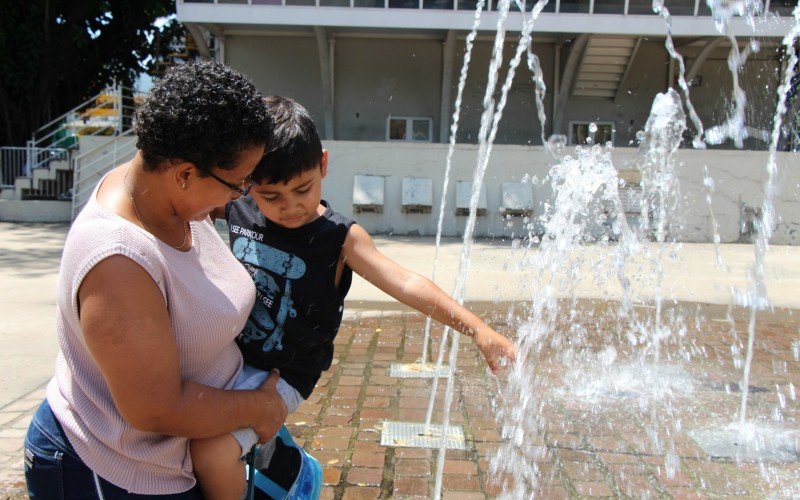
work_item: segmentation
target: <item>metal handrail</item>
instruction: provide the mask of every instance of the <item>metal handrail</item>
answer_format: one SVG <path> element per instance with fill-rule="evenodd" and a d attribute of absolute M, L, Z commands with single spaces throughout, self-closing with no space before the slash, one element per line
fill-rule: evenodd
<path fill-rule="evenodd" d="M 112 103 L 112 109 L 119 108 L 121 117 L 123 109 L 131 109 L 124 105 L 124 98 L 123 91 L 127 90 L 131 92 L 135 92 L 134 90 L 126 87 L 118 86 L 109 87 L 87 100 L 51 121 L 37 130 L 28 144 L 35 147 L 49 139 L 60 132 L 64 129 L 63 123 L 71 118 L 76 118 L 80 119 L 87 114 L 84 111 L 97 106 L 97 100 L 106 95 L 110 95 L 114 96 Z M 37 138 L 37 135 L 49 130 L 46 134 Z M 60 125 L 51 130 L 50 130 L 53 125 Z M 119 126 L 125 126 L 121 122 Z"/>
<path fill-rule="evenodd" d="M 27 144 L 28 149 L 26 167 L 28 174 L 35 169 L 45 167 L 56 156 L 66 160 L 68 155 L 63 153 L 70 149 L 71 143 L 77 140 L 78 135 L 88 137 L 106 134 L 111 130 L 111 136 L 119 136 L 130 130 L 132 124 L 125 118 L 131 116 L 134 109 L 136 96 L 143 94 L 131 88 L 115 84 L 106 88 L 89 99 L 56 118 L 37 130 Z M 108 126 L 99 126 L 89 133 L 83 132 L 79 134 L 69 132 L 69 126 L 92 115 L 88 111 L 94 108 L 100 108 L 112 110 Z M 102 101 L 103 96 L 111 96 L 107 101 Z M 35 137 L 43 132 L 47 132 L 43 136 Z M 64 137 L 56 137 L 61 133 Z M 86 124 L 87 128 L 92 125 Z"/>
<path fill-rule="evenodd" d="M 83 207 L 88 201 L 88 195 L 92 193 L 96 186 L 96 182 L 87 183 L 90 180 L 96 181 L 99 174 L 103 174 L 117 163 L 118 160 L 136 151 L 136 147 L 119 148 L 115 153 L 113 162 L 99 165 L 100 166 L 89 171 L 82 171 L 83 182 L 84 186 L 78 189 L 73 186 L 72 207 L 73 217 L 76 216 Z"/>
<path fill-rule="evenodd" d="M 32 166 L 29 162 L 31 155 L 31 149 L 27 147 L 15 147 L 5 146 L 0 149 L 2 153 L 2 163 L 3 173 L 6 174 L 13 171 L 15 177 L 24 176 L 30 176 L 32 172 Z M 56 159 L 66 160 L 67 153 L 68 149 L 55 147 L 56 148 L 34 148 L 33 153 L 36 156 L 45 153 L 48 155 L 48 161 Z M 3 186 L 9 186 L 14 184 L 5 182 Z M 9 157 L 14 157 L 14 161 L 8 162 Z"/>
<path fill-rule="evenodd" d="M 33 133 L 33 139 L 35 139 L 37 134 L 42 131 L 59 122 L 89 103 L 93 102 L 102 95 L 107 94 L 109 87 L 105 87 L 107 88 L 99 92 L 95 95 L 89 99 L 78 105 L 42 126 Z"/>
<path fill-rule="evenodd" d="M 36 147 L 64 130 L 65 126 L 61 124 L 72 118 L 82 119 L 88 114 L 84 111 L 94 107 L 104 107 L 102 106 L 96 106 L 96 102 L 101 96 L 108 95 L 114 95 L 111 109 L 118 109 L 120 121 L 116 128 L 123 129 L 127 126 L 124 122 L 125 111 L 135 109 L 135 106 L 126 103 L 126 98 L 129 102 L 135 99 L 136 95 L 141 93 L 129 88 L 120 86 L 117 86 L 112 88 L 108 88 L 104 91 L 97 94 L 88 100 L 40 128 L 34 133 L 33 138 L 29 142 L 29 146 Z M 37 139 L 36 135 L 56 124 L 60 126 L 52 130 L 45 135 Z M 97 135 L 106 129 L 99 129 L 98 131 L 88 134 L 81 134 L 90 136 Z M 130 97 L 124 95 L 124 91 L 129 91 L 133 93 Z M 66 140 L 66 137 L 59 140 Z"/>
<path fill-rule="evenodd" d="M 85 195 L 92 192 L 95 186 L 96 176 L 109 170 L 115 166 L 121 158 L 124 158 L 137 150 L 134 141 L 122 145 L 121 141 L 133 135 L 133 129 L 129 129 L 114 137 L 107 143 L 101 144 L 77 156 L 72 159 L 73 175 L 72 217 L 74 218 L 86 202 Z M 111 156 L 102 155 L 84 164 L 84 159 L 103 150 L 110 150 Z"/>
<path fill-rule="evenodd" d="M 80 161 L 85 157 L 90 155 L 107 147 L 109 143 L 104 143 L 98 145 L 93 148 L 78 155 L 73 158 L 73 165 L 76 161 Z M 120 134 L 115 137 L 117 139 L 133 135 L 133 129 L 129 129 L 124 132 Z"/>
<path fill-rule="evenodd" d="M 131 129 L 125 133 L 118 136 L 111 140 L 114 144 L 104 143 L 74 158 L 73 159 L 73 171 L 75 175 L 75 183 L 76 185 L 80 183 L 79 175 L 83 170 L 103 161 L 107 157 L 101 156 L 90 162 L 85 164 L 82 163 L 84 158 L 88 156 L 108 148 L 110 145 L 115 153 L 119 146 L 119 139 L 133 135 Z"/>
<path fill-rule="evenodd" d="M 223 4 L 227 6 L 255 6 L 269 8 L 288 6 L 286 0 L 281 0 L 279 4 L 257 4 L 250 0 L 239 3 L 222 2 L 219 0 L 192 0 L 177 0 L 181 3 L 186 4 L 193 4 L 198 3 L 205 4 L 209 3 L 216 4 Z M 693 0 L 694 8 L 692 14 L 683 14 L 675 17 L 707 17 L 711 14 L 701 14 L 699 11 L 700 0 Z M 628 7 L 628 0 L 624 0 L 623 8 L 616 14 L 629 16 Z M 770 0 L 766 0 L 761 15 L 763 16 L 770 11 Z M 555 0 L 555 11 L 549 14 L 558 14 L 562 13 L 560 9 L 560 2 Z M 458 8 L 458 1 L 454 0 L 454 6 L 453 10 L 462 11 L 474 10 L 474 8 L 464 9 Z M 588 13 L 594 15 L 593 8 L 594 0 L 585 0 L 590 7 Z M 383 9 L 392 9 L 389 5 L 389 0 L 384 0 L 383 5 Z M 322 6 L 320 0 L 315 0 L 314 7 L 328 7 Z M 355 8 L 354 0 L 350 0 L 349 4 L 349 8 Z M 487 11 L 492 11 L 491 0 L 487 4 Z M 423 9 L 423 0 L 419 0 L 419 10 Z"/>
<path fill-rule="evenodd" d="M 129 91 L 134 96 L 143 94 L 142 92 L 130 87 L 114 84 L 116 85 L 108 86 L 90 98 L 42 126 L 37 129 L 33 134 L 33 138 L 35 138 L 37 134 L 62 120 L 81 109 L 87 107 L 95 102 L 101 96 L 110 94 L 121 95 L 121 91 Z"/>

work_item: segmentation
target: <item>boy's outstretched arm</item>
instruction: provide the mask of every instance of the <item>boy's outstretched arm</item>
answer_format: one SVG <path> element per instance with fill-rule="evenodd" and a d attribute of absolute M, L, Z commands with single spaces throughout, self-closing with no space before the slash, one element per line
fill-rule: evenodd
<path fill-rule="evenodd" d="M 481 350 L 492 372 L 497 373 L 503 360 L 514 361 L 517 350 L 512 342 L 486 325 L 482 320 L 459 304 L 430 280 L 399 265 L 378 251 L 371 237 L 362 227 L 354 224 L 349 230 L 343 249 L 344 263 L 362 277 L 399 301 L 466 335 L 473 337 L 477 347 Z"/>

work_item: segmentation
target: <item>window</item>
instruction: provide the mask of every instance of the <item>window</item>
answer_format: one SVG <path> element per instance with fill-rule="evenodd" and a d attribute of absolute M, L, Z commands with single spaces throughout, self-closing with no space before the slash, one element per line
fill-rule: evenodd
<path fill-rule="evenodd" d="M 387 140 L 392 141 L 432 142 L 432 118 L 416 117 L 390 116 L 387 121 Z"/>
<path fill-rule="evenodd" d="M 604 145 L 609 141 L 613 143 L 614 137 L 614 124 L 611 122 L 580 122 L 574 121 L 570 123 L 570 139 L 569 143 L 572 145 L 583 145 L 588 143 Z"/>

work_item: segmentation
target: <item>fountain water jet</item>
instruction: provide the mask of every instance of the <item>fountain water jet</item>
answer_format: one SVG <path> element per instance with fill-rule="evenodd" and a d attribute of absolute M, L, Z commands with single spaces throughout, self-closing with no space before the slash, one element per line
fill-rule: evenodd
<path fill-rule="evenodd" d="M 749 275 L 750 281 L 748 290 L 732 290 L 731 308 L 735 305 L 749 308 L 747 323 L 747 340 L 744 359 L 742 359 L 733 319 L 729 316 L 735 340 L 731 348 L 736 367 L 743 369 L 739 385 L 741 396 L 737 421 L 724 428 L 708 429 L 693 431 L 692 436 L 710 455 L 734 458 L 737 462 L 756 461 L 761 464 L 762 475 L 768 478 L 770 474 L 765 461 L 796 461 L 800 456 L 800 433 L 747 419 L 748 400 L 753 388 L 750 384 L 752 366 L 756 344 L 756 320 L 759 312 L 770 310 L 771 306 L 766 289 L 766 258 L 775 221 L 773 201 L 776 193 L 777 162 L 776 155 L 782 124 L 782 118 L 786 111 L 786 97 L 798 60 L 794 46 L 800 34 L 800 5 L 794 10 L 795 25 L 783 41 L 788 59 L 778 91 L 776 111 L 774 118 L 767 163 L 767 178 L 762 206 L 762 220 L 755 223 L 754 259 Z M 731 8 L 715 3 L 715 19 L 723 26 L 729 21 L 732 14 Z M 732 11 L 748 13 L 758 8 L 746 3 L 735 3 Z M 728 132 L 734 130 L 735 115 L 720 127 Z M 782 422 L 779 408 L 774 409 L 772 419 L 776 422 Z M 778 385 L 777 392 L 781 407 L 785 407 L 785 400 Z M 732 50 L 729 63 L 737 57 Z M 737 97 L 737 102 L 743 101 L 744 97 Z M 738 132 L 728 134 L 731 139 Z"/>
<path fill-rule="evenodd" d="M 430 280 L 435 281 L 438 268 L 438 263 L 446 204 L 446 194 L 448 188 L 459 123 L 462 98 L 471 59 L 473 46 L 481 20 L 481 14 L 486 0 L 479 0 L 477 5 L 472 29 L 466 39 L 466 48 L 458 85 L 454 109 L 452 117 L 453 122 L 450 128 L 450 139 L 446 162 L 443 185 L 437 224 L 436 243 L 433 268 Z M 422 364 L 428 364 L 428 349 L 430 337 L 431 318 L 429 316 L 426 320 L 423 343 Z M 441 366 L 446 340 L 446 335 L 442 336 L 440 350 L 437 362 L 437 367 Z"/>
<path fill-rule="evenodd" d="M 652 230 L 659 247 L 655 259 L 657 281 L 653 294 L 656 309 L 652 331 L 653 338 L 651 345 L 655 364 L 660 362 L 660 344 L 670 333 L 669 328 L 662 325 L 663 289 L 664 272 L 663 265 L 669 226 L 676 222 L 670 219 L 674 216 L 680 198 L 678 181 L 673 157 L 681 143 L 686 124 L 680 97 L 674 90 L 670 89 L 665 93 L 656 95 L 645 129 L 645 136 L 640 146 L 640 152 L 637 167 L 642 173 L 643 200 L 641 209 L 642 229 L 646 234 Z M 652 228 L 651 217 L 654 219 Z"/>
<path fill-rule="evenodd" d="M 768 307 L 769 302 L 766 294 L 765 279 L 765 259 L 772 233 L 773 223 L 775 219 L 773 201 L 776 189 L 775 185 L 777 170 L 776 154 L 782 123 L 782 118 L 786 111 L 786 98 L 790 85 L 791 79 L 798 62 L 798 56 L 794 48 L 796 40 L 800 37 L 800 4 L 792 12 L 796 22 L 793 28 L 783 41 L 786 48 L 786 52 L 790 54 L 783 80 L 778 89 L 778 100 L 771 139 L 767 167 L 768 179 L 765 186 L 765 194 L 763 204 L 763 220 L 757 226 L 757 236 L 755 246 L 755 259 L 751 276 L 752 280 L 749 296 L 749 305 L 751 309 L 751 315 L 748 330 L 748 343 L 747 356 L 742 381 L 742 398 L 739 422 L 740 427 L 744 429 L 749 384 L 750 370 L 752 363 L 755 334 L 755 322 L 757 311 Z"/>
<path fill-rule="evenodd" d="M 574 397 L 600 399 L 603 404 L 613 404 L 608 398 L 638 402 L 652 452 L 664 456 L 663 468 L 668 478 L 674 476 L 680 466 L 676 440 L 683 431 L 683 423 L 672 400 L 689 397 L 695 386 L 692 376 L 682 371 L 680 366 L 643 364 L 615 365 L 619 353 L 608 347 L 595 355 L 582 352 L 590 347 L 586 330 L 578 321 L 573 299 L 567 306 L 557 300 L 556 289 L 569 296 L 569 291 L 582 276 L 580 263 L 570 261 L 570 253 L 588 229 L 582 219 L 602 216 L 592 202 L 602 195 L 592 176 L 611 160 L 596 146 L 588 150 L 577 148 L 575 158 L 567 157 L 551 171 L 554 201 L 542 218 L 546 229 L 537 253 L 532 256 L 527 267 L 535 271 L 529 280 L 539 286 L 532 299 L 528 315 L 518 323 L 519 344 L 518 363 L 512 368 L 507 384 L 498 386 L 503 402 L 500 406 L 505 441 L 492 461 L 492 473 L 508 473 L 513 480 L 504 485 L 507 498 L 525 497 L 536 491 L 539 474 L 537 463 L 556 448 L 543 445 L 541 437 L 554 423 L 541 416 L 550 402 L 543 396 L 550 384 L 565 383 L 568 389 L 559 391 L 564 398 Z M 674 90 L 656 97 L 642 141 L 638 166 L 642 172 L 643 197 L 641 242 L 651 229 L 658 248 L 653 263 L 656 281 L 652 323 L 631 321 L 627 328 L 630 345 L 635 348 L 641 333 L 646 333 L 655 362 L 661 362 L 661 342 L 671 335 L 683 336 L 687 330 L 681 313 L 664 316 L 663 267 L 671 225 L 681 198 L 672 157 L 680 144 L 685 126 L 681 100 Z M 792 431 L 775 431 L 741 424 L 737 428 L 751 431 L 736 438 L 740 447 L 737 457 L 758 460 L 765 471 L 764 460 L 775 459 L 774 451 L 795 462 L 800 454 L 798 434 Z M 780 93 L 768 169 L 769 176 L 763 210 L 772 213 L 771 201 L 776 169 L 775 155 L 785 92 L 797 61 L 795 51 L 786 51 L 792 53 Z M 772 225 L 759 228 L 762 242 L 756 245 L 756 263 L 752 274 L 759 285 L 756 293 L 740 294 L 739 305 L 765 304 L 763 259 Z M 555 375 L 543 358 L 545 352 L 553 352 L 561 364 L 578 365 L 561 381 L 550 381 Z M 694 145 L 703 134 L 702 126 L 688 100 L 688 87 L 682 83 L 688 111 L 698 131 Z M 742 387 L 744 413 L 753 340 L 751 334 Z M 680 349 L 681 356 L 702 355 L 692 346 Z M 784 43 L 793 48 L 800 21 Z M 710 197 L 715 185 L 707 171 L 704 182 Z M 612 218 L 624 219 L 619 208 L 605 212 Z M 668 38 L 667 46 L 672 57 L 682 61 Z M 688 434 L 699 442 L 703 439 L 703 431 L 692 431 Z M 715 133 L 737 120 L 734 114 L 726 124 L 713 129 Z M 755 313 L 751 313 L 748 329 L 754 333 Z M 631 252 L 617 252 L 623 263 L 618 269 L 624 269 L 624 260 Z M 668 12 L 656 4 L 655 10 L 669 20 Z M 629 248 L 637 243 L 628 243 L 622 234 L 620 246 Z M 625 288 L 625 272 L 617 274 L 621 287 Z M 777 387 L 778 400 L 785 406 L 786 397 Z M 563 179 L 582 179 L 572 186 Z M 724 268 L 717 246 L 717 265 Z M 616 173 L 612 166 L 607 170 L 614 181 Z M 558 151 L 558 142 L 554 140 L 550 150 Z M 737 101 L 743 107 L 745 102 L 740 95 Z M 592 365 L 601 366 L 599 370 L 589 370 Z"/>
<path fill-rule="evenodd" d="M 705 143 L 703 142 L 704 128 L 701 120 L 690 100 L 690 93 L 689 86 L 685 78 L 686 69 L 683 57 L 675 49 L 672 37 L 672 25 L 671 16 L 667 7 L 664 6 L 664 0 L 653 0 L 652 4 L 654 12 L 664 18 L 667 29 L 667 36 L 665 42 L 665 46 L 671 58 L 678 62 L 679 67 L 678 80 L 679 85 L 685 97 L 685 104 L 692 122 L 696 129 L 696 133 L 692 143 L 695 148 L 700 149 L 705 148 Z"/>
<path fill-rule="evenodd" d="M 693 145 L 703 148 L 703 126 L 691 104 L 682 56 L 676 52 L 670 35 L 666 47 L 680 67 L 679 81 L 685 97 L 685 104 L 673 89 L 658 96 L 642 139 L 641 153 L 637 165 L 642 174 L 643 190 L 639 232 L 628 227 L 618 193 L 620 183 L 608 149 L 597 146 L 577 149 L 574 157 L 564 157 L 548 176 L 553 185 L 554 201 L 541 219 L 546 231 L 537 252 L 526 253 L 537 285 L 527 316 L 517 324 L 520 335 L 519 362 L 511 370 L 507 386 L 498 386 L 505 402 L 499 411 L 503 419 L 503 442 L 500 454 L 492 460 L 492 471 L 513 473 L 515 480 L 508 485 L 507 497 L 530 496 L 540 478 L 536 462 L 552 450 L 535 438 L 554 423 L 541 414 L 551 402 L 536 391 L 556 382 L 547 379 L 555 372 L 535 372 L 544 363 L 543 352 L 555 351 L 560 362 L 575 364 L 575 369 L 565 377 L 569 389 L 562 392 L 563 397 L 595 398 L 603 404 L 636 401 L 647 439 L 643 450 L 664 456 L 662 466 L 668 478 L 675 475 L 681 463 L 676 450 L 683 425 L 672 400 L 690 397 L 697 386 L 694 377 L 675 365 L 643 363 L 645 353 L 650 353 L 656 363 L 671 362 L 676 354 L 662 351 L 662 343 L 669 338 L 681 338 L 687 330 L 682 313 L 670 306 L 663 281 L 663 264 L 668 252 L 669 232 L 680 196 L 672 158 L 687 124 L 682 108 L 684 104 L 697 131 Z M 582 325 L 575 293 L 577 280 L 582 279 L 587 262 L 571 259 L 570 253 L 597 227 L 605 228 L 607 235 L 599 237 L 599 245 L 609 245 L 611 239 L 620 240 L 611 253 L 616 276 L 623 297 L 616 315 L 593 316 L 594 325 Z M 496 48 L 505 35 L 503 24 L 508 13 L 508 1 L 500 2 L 498 29 L 482 115 L 478 160 L 474 177 L 472 202 L 454 296 L 463 301 L 477 197 L 505 102 L 505 84 L 498 104 L 493 100 L 501 56 Z M 652 312 L 638 310 L 629 298 L 630 277 L 626 268 L 631 255 L 645 254 L 656 270 Z M 589 328 L 600 329 L 607 318 L 617 322 L 617 337 L 628 342 L 616 349 L 607 345 L 594 353 Z M 742 135 L 730 128 L 741 121 L 737 114 L 746 101 L 735 95 L 736 105 L 726 124 L 711 128 L 711 143 L 725 129 L 734 142 Z M 454 376 L 448 380 L 443 438 L 447 433 Z M 436 498 L 440 494 L 445 448 L 441 446 L 437 467 Z M 552 137 L 547 146 L 554 158 L 560 159 L 564 148 L 559 139 Z M 683 358 L 705 355 L 695 346 L 680 347 L 677 355 Z M 751 449 L 761 451 L 769 440 L 753 431 Z M 653 9 L 666 19 L 671 34 L 669 11 L 657 0 Z M 454 370 L 458 345 L 458 337 L 451 340 L 450 365 Z M 706 171 L 704 179 L 709 199 L 714 190 L 714 181 Z M 656 241 L 656 252 L 651 252 L 646 242 L 651 232 Z M 522 52 L 518 50 L 509 70 L 511 79 Z M 745 379 L 741 385 L 743 394 L 742 416 L 749 387 Z M 765 236 L 762 251 L 756 246 L 757 256 L 766 252 L 769 236 Z M 750 303 L 751 294 L 739 294 L 741 304 Z M 634 362 L 627 364 L 616 362 L 634 353 Z M 529 66 L 534 73 L 536 66 L 529 49 Z M 558 293 L 572 297 L 567 303 L 558 300 Z M 773 210 L 766 196 L 764 213 Z M 741 53 L 728 61 L 744 61 Z M 792 61 L 787 72 L 789 79 L 796 60 Z M 603 367 L 595 371 L 588 370 L 593 364 Z M 775 170 L 770 170 L 769 192 Z M 723 264 L 717 247 L 717 265 Z M 594 280 L 610 278 L 595 274 Z M 528 236 L 533 247 L 534 234 Z M 701 436 L 700 430 L 689 435 Z"/>

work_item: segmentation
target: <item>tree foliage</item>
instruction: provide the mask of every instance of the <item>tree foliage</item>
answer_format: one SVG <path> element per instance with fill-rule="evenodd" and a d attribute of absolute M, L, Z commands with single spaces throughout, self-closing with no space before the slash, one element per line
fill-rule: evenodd
<path fill-rule="evenodd" d="M 156 20 L 175 13 L 175 0 L 0 0 L 0 145 L 22 145 L 37 128 L 84 101 L 114 81 L 130 86 L 140 72 L 145 71 L 164 55 L 170 44 L 162 39 L 176 35 L 177 21 L 165 27 L 155 27 Z"/>

